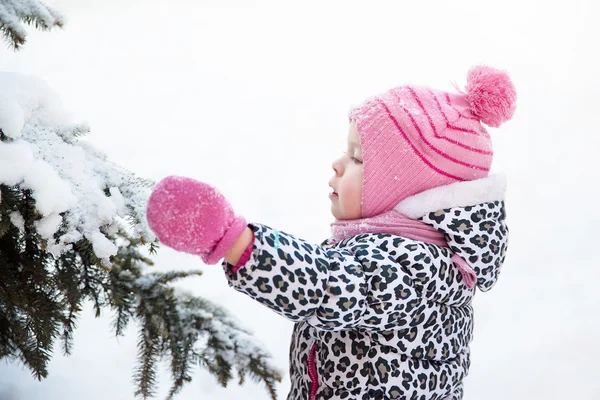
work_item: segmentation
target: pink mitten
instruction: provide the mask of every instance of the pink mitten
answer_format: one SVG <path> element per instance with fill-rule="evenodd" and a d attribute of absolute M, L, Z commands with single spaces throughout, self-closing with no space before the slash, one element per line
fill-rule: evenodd
<path fill-rule="evenodd" d="M 224 257 L 242 233 L 248 224 L 243 217 L 235 215 L 231 206 L 224 196 L 213 187 L 205 183 L 189 178 L 174 176 L 169 176 L 157 184 L 149 199 L 147 207 L 147 222 L 162 243 L 176 250 L 193 254 L 200 255 L 206 264 L 215 264 Z"/>

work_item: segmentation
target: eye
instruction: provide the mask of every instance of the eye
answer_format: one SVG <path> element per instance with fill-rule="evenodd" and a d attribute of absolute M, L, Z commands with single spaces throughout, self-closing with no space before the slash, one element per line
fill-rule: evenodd
<path fill-rule="evenodd" d="M 352 161 L 353 161 L 357 164 L 363 164 L 363 161 L 355 157 L 351 157 Z"/>

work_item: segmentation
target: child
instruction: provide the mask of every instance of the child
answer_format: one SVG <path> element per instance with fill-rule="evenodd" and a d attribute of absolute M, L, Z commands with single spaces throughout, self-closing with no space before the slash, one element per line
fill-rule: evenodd
<path fill-rule="evenodd" d="M 290 356 L 291 400 L 324 399 L 462 399 L 463 381 L 469 370 L 469 345 L 472 338 L 473 318 L 472 299 L 476 288 L 487 292 L 495 284 L 506 253 L 507 235 L 504 207 L 504 178 L 488 175 L 492 159 L 492 142 L 482 123 L 495 128 L 512 117 L 517 93 L 507 74 L 489 67 L 474 67 L 468 74 L 466 93 L 455 94 L 411 86 L 397 87 L 351 110 L 347 152 L 332 164 L 335 174 L 331 181 L 332 237 L 319 246 L 261 224 L 247 224 L 243 217 L 235 215 L 227 200 L 210 185 L 182 177 L 168 177 L 157 185 L 149 200 L 147 214 L 149 225 L 167 247 L 201 256 L 208 265 L 225 258 L 223 265 L 231 286 L 294 322 Z"/>

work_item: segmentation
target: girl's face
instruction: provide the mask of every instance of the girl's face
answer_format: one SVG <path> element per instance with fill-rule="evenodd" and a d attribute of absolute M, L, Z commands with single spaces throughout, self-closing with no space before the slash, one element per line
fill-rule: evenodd
<path fill-rule="evenodd" d="M 362 185 L 363 174 L 362 151 L 359 137 L 355 122 L 353 120 L 350 124 L 347 141 L 347 150 L 341 157 L 334 161 L 332 165 L 335 175 L 329 182 L 330 187 L 334 190 L 330 195 L 332 215 L 338 220 L 344 220 L 359 219 L 361 215 Z"/>

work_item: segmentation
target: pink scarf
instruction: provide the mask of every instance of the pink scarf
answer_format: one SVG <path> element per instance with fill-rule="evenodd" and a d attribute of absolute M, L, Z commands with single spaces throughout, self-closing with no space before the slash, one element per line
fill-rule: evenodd
<path fill-rule="evenodd" d="M 382 233 L 391 234 L 444 247 L 448 247 L 443 233 L 419 220 L 412 219 L 394 210 L 392 210 L 373 217 L 354 220 L 348 220 L 336 221 L 331 224 L 332 236 L 335 241 L 339 241 L 363 233 Z M 452 256 L 452 260 L 463 276 L 466 285 L 470 288 L 474 287 L 477 281 L 476 274 L 468 263 L 462 258 L 456 254 Z"/>
<path fill-rule="evenodd" d="M 412 219 L 394 210 L 392 210 L 373 217 L 354 220 L 338 220 L 331 224 L 332 236 L 335 241 L 339 241 L 363 233 L 381 233 L 392 234 L 406 238 L 446 247 L 448 246 L 443 233 L 419 220 Z"/>

